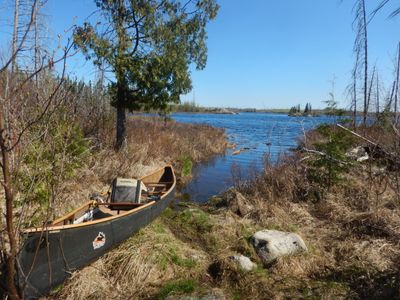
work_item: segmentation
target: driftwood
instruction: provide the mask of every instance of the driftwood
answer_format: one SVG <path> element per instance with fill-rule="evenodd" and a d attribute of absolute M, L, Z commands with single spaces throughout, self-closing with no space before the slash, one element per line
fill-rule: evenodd
<path fill-rule="evenodd" d="M 309 154 L 314 154 L 325 157 L 334 162 L 344 165 L 349 165 L 350 163 L 334 158 L 323 152 L 311 149 L 308 149 L 303 147 L 300 151 L 302 152 L 311 153 Z M 306 159 L 305 157 L 303 160 Z M 308 156 L 307 158 L 309 158 Z"/>

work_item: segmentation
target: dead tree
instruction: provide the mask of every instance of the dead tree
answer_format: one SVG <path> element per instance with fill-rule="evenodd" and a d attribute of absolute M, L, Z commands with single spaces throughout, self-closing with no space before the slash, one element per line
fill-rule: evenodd
<path fill-rule="evenodd" d="M 365 127 L 368 113 L 368 30 L 367 32 L 368 23 L 366 9 L 365 0 L 358 0 L 355 7 L 355 17 L 353 23 L 353 27 L 355 24 L 356 38 L 354 44 L 354 53 L 360 52 L 360 60 L 362 60 L 362 63 L 358 64 L 358 67 L 362 69 L 363 77 L 363 124 Z"/>
<path fill-rule="evenodd" d="M 355 129 L 357 125 L 357 102 L 358 94 L 357 89 L 358 69 L 360 57 L 360 50 L 359 48 L 355 48 L 355 55 L 356 55 L 355 59 L 355 63 L 352 72 L 352 82 L 351 86 L 347 87 L 349 88 L 349 95 L 350 93 L 352 98 L 353 118 L 353 128 Z"/>
<path fill-rule="evenodd" d="M 369 85 L 367 101 L 367 108 L 366 110 L 368 113 L 370 105 L 371 101 L 372 89 L 373 89 L 375 76 L 376 70 L 376 66 L 375 64 L 372 72 L 372 74 L 371 79 Z"/>
<path fill-rule="evenodd" d="M 19 0 L 15 0 L 14 16 L 13 25 L 13 29 L 12 48 L 12 53 L 17 53 L 18 34 L 19 14 L 19 9 L 20 7 Z M 13 57 L 11 65 L 11 72 L 13 73 L 15 72 L 16 62 L 16 57 L 17 56 Z"/>
<path fill-rule="evenodd" d="M 380 110 L 380 100 L 379 83 L 379 75 L 377 72 L 376 79 L 376 120 L 379 120 Z"/>
<path fill-rule="evenodd" d="M 400 71 L 400 41 L 398 45 L 397 57 L 396 72 L 395 70 L 396 75 L 395 82 L 396 82 L 395 86 L 394 95 L 394 121 L 397 126 L 398 118 L 397 114 L 398 112 L 398 104 L 399 98 L 398 100 L 399 89 Z"/>

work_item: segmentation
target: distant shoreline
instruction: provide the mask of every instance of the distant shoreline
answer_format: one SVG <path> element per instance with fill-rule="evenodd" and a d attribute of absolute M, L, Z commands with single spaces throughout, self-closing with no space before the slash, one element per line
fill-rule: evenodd
<path fill-rule="evenodd" d="M 341 110 L 336 113 L 329 112 L 325 110 L 314 110 L 313 112 L 306 115 L 302 114 L 302 113 L 290 115 L 290 110 L 288 109 L 249 109 L 225 109 L 221 110 L 215 109 L 206 109 L 202 110 L 198 110 L 190 111 L 184 110 L 180 111 L 180 110 L 173 111 L 170 113 L 175 113 L 198 114 L 224 114 L 233 115 L 243 113 L 264 113 L 283 114 L 288 115 L 292 117 L 314 117 L 324 115 L 334 115 L 338 116 L 339 115 L 344 116 L 348 115 L 348 116 L 352 115 L 352 112 L 348 111 Z"/>

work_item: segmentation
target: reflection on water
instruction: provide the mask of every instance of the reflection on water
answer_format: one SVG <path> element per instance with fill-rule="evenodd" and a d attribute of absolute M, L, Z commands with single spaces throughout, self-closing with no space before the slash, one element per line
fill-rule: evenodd
<path fill-rule="evenodd" d="M 207 162 L 196 166 L 193 171 L 193 179 L 181 192 L 190 195 L 191 201 L 204 202 L 210 197 L 224 191 L 233 184 L 232 169 L 237 170 L 234 174 L 240 175 L 243 180 L 262 168 L 264 154 L 268 153 L 273 161 L 277 160 L 280 153 L 287 151 L 291 148 L 296 147 L 298 139 L 303 135 L 304 131 L 323 123 L 331 123 L 336 121 L 336 118 L 324 116 L 316 117 L 289 117 L 284 114 L 258 113 L 242 113 L 238 115 L 206 114 L 196 114 L 178 113 L 172 115 L 173 119 L 180 122 L 187 123 L 204 123 L 212 126 L 224 128 L 231 143 L 235 144 L 237 149 L 241 149 L 245 148 L 246 150 L 237 155 L 232 154 L 234 150 L 228 150 L 224 155 L 218 156 Z"/>

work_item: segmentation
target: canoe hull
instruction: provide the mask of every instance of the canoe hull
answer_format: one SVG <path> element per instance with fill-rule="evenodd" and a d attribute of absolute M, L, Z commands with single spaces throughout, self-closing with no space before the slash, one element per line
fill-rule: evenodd
<path fill-rule="evenodd" d="M 88 226 L 83 226 L 70 228 L 66 228 L 59 230 L 27 233 L 25 239 L 22 249 L 18 256 L 18 284 L 23 295 L 27 299 L 35 299 L 47 295 L 51 289 L 59 285 L 63 282 L 75 271 L 89 264 L 129 237 L 140 229 L 146 226 L 164 211 L 169 204 L 173 201 L 175 193 L 175 186 L 164 198 L 150 205 L 130 214 Z"/>

